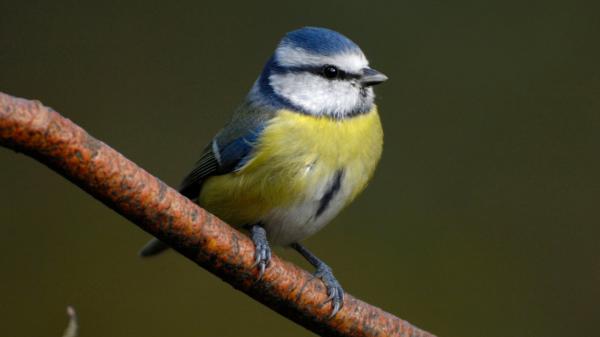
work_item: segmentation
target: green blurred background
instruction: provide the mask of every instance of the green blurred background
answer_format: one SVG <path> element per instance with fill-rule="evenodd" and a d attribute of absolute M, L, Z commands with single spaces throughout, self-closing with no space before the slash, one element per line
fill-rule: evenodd
<path fill-rule="evenodd" d="M 600 7 L 594 1 L 389 1 L 322 1 L 243 3 L 189 1 L 167 4 L 159 1 L 113 2 L 91 5 L 79 2 L 0 1 L 0 92 L 42 100 L 171 185 L 177 185 L 205 144 L 226 121 L 249 88 L 284 32 L 306 25 L 326 26 L 346 34 L 362 47 L 374 67 L 386 73 L 391 79 L 376 90 L 386 133 L 384 157 L 369 188 L 350 208 L 306 244 L 332 266 L 347 291 L 441 336 L 600 336 L 597 323 L 600 312 L 599 198 L 600 194 Z M 135 253 L 149 236 L 35 160 L 0 148 L 0 323 L 3 336 L 59 336 L 66 325 L 65 306 L 74 305 L 80 316 L 81 336 L 307 336 L 311 333 L 270 311 L 173 252 L 152 260 L 140 260 Z M 294 252 L 278 250 L 286 258 L 308 267 Z"/>

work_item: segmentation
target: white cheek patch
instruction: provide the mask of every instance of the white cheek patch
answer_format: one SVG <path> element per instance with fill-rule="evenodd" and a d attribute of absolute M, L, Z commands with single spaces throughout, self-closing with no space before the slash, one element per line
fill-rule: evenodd
<path fill-rule="evenodd" d="M 276 53 L 277 62 L 278 62 L 280 66 L 287 67 L 316 66 L 321 66 L 327 64 L 334 65 L 345 71 L 353 73 L 359 73 L 363 68 L 368 67 L 368 61 L 362 52 L 358 51 L 350 51 L 330 56 L 313 54 L 308 52 L 303 49 L 284 45 L 277 48 Z"/>
<path fill-rule="evenodd" d="M 275 93 L 285 98 L 295 105 L 300 107 L 306 111 L 316 115 L 328 115 L 336 117 L 342 117 L 365 103 L 361 95 L 359 85 L 353 83 L 348 81 L 328 80 L 320 76 L 309 73 L 286 73 L 284 74 L 273 74 L 269 77 L 271 85 Z M 366 99 L 372 102 L 371 91 L 369 91 L 369 95 Z"/>

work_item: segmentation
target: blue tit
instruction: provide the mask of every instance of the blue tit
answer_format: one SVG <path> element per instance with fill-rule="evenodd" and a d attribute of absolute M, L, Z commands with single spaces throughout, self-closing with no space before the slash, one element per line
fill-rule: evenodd
<path fill-rule="evenodd" d="M 288 33 L 283 37 L 240 107 L 234 113 L 230 121 L 205 148 L 199 160 L 181 184 L 180 192 L 231 225 L 248 229 L 255 246 L 255 263 L 262 277 L 271 257 L 270 244 L 293 247 L 316 268 L 315 275 L 322 279 L 332 302 L 334 315 L 343 305 L 343 290 L 329 267 L 300 243 L 326 225 L 364 189 L 372 176 L 382 152 L 383 132 L 374 98 L 373 86 L 388 80 L 385 75 L 369 67 L 368 60 L 356 44 L 341 34 L 325 28 L 306 27 Z M 156 239 L 146 245 L 141 252 L 142 256 L 155 255 L 168 247 Z"/>

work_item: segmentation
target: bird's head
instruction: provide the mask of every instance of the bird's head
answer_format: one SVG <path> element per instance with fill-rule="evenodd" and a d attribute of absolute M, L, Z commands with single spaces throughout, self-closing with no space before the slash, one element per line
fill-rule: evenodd
<path fill-rule="evenodd" d="M 339 33 L 325 28 L 305 27 L 286 34 L 265 66 L 251 93 L 252 98 L 273 102 L 282 107 L 313 115 L 342 118 L 370 111 L 373 105 L 374 95 L 372 86 L 387 80 L 386 76 L 370 67 L 367 59 L 359 47 L 349 39 Z"/>

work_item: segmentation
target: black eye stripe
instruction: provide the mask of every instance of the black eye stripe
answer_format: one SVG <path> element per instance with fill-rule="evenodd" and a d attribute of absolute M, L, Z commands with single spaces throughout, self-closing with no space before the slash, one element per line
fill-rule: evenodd
<path fill-rule="evenodd" d="M 323 72 L 325 67 L 331 65 L 325 65 L 323 66 L 308 66 L 286 67 L 282 67 L 276 72 L 283 73 L 298 73 L 307 72 L 327 78 L 329 80 L 343 80 L 360 79 L 361 75 L 344 71 L 336 67 L 338 73 L 335 78 L 329 78 L 325 77 Z"/>

